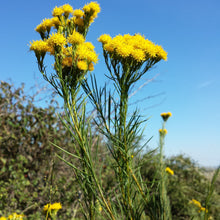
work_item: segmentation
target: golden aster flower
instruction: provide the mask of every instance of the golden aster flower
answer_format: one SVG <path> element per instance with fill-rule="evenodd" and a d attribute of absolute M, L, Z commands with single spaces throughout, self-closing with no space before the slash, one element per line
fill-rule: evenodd
<path fill-rule="evenodd" d="M 90 71 L 93 71 L 94 70 L 94 66 L 93 63 L 90 63 L 88 67 L 89 72 Z"/>
<path fill-rule="evenodd" d="M 84 16 L 84 12 L 81 10 L 80 9 L 76 9 L 75 11 L 74 9 L 73 15 L 77 17 L 80 17 Z"/>
<path fill-rule="evenodd" d="M 47 41 L 48 42 L 48 46 L 54 47 L 56 46 L 60 46 L 60 47 L 66 44 L 67 44 L 66 38 L 61 34 L 59 33 L 52 33 L 52 36 L 51 34 Z"/>
<path fill-rule="evenodd" d="M 68 39 L 67 39 L 69 43 L 74 44 L 80 44 L 84 43 L 85 39 L 83 35 L 76 31 L 72 31 L 74 32 L 70 35 L 69 35 Z"/>
<path fill-rule="evenodd" d="M 85 71 L 88 70 L 88 65 L 86 61 L 82 60 L 81 60 L 77 62 L 77 65 L 78 69 Z"/>
<path fill-rule="evenodd" d="M 61 23 L 58 17 L 54 17 L 50 20 L 52 20 L 52 26 L 54 26 L 57 30 L 58 28 L 61 24 Z"/>
<path fill-rule="evenodd" d="M 133 49 L 131 53 L 131 55 L 134 59 L 135 60 L 138 62 L 141 62 L 145 60 L 145 54 L 143 50 L 139 49 Z"/>
<path fill-rule="evenodd" d="M 83 60 L 87 60 L 90 64 L 90 62 L 97 63 L 98 59 L 98 57 L 94 50 L 91 50 L 91 48 L 88 48 L 86 43 L 82 44 L 81 44 L 77 47 L 76 54 L 78 58 L 78 59 Z"/>
<path fill-rule="evenodd" d="M 84 44 L 89 50 L 94 51 L 94 47 L 95 48 L 93 44 L 90 42 L 85 42 Z"/>
<path fill-rule="evenodd" d="M 78 17 L 73 17 L 73 20 L 74 24 L 78 25 L 79 26 L 84 26 L 84 20 L 82 18 Z"/>
<path fill-rule="evenodd" d="M 172 114 L 171 112 L 166 112 L 168 113 L 162 113 L 160 114 L 164 121 L 167 121 L 170 116 L 171 118 Z"/>
<path fill-rule="evenodd" d="M 166 61 L 167 59 L 167 52 L 163 50 L 162 46 L 156 45 L 156 54 L 159 59 L 162 59 Z"/>
<path fill-rule="evenodd" d="M 67 4 L 66 4 L 62 6 L 63 10 L 65 16 L 69 16 L 70 13 L 73 13 L 73 9 L 71 5 Z"/>
<path fill-rule="evenodd" d="M 165 171 L 171 175 L 174 175 L 174 171 L 168 167 L 166 167 Z"/>
<path fill-rule="evenodd" d="M 110 35 L 106 34 L 101 35 L 98 39 L 98 41 L 102 43 L 103 44 L 109 43 L 112 39 Z"/>
<path fill-rule="evenodd" d="M 159 133 L 162 135 L 166 135 L 168 133 L 167 130 L 168 129 L 159 129 Z"/>
<path fill-rule="evenodd" d="M 41 40 L 37 40 L 37 41 L 30 42 L 30 50 L 32 50 L 36 52 L 43 53 L 45 53 L 49 51 L 49 47 L 46 41 Z"/>
<path fill-rule="evenodd" d="M 65 67 L 71 67 L 72 65 L 72 57 L 64 57 L 62 61 L 62 66 Z"/>
<path fill-rule="evenodd" d="M 92 2 L 88 4 L 83 7 L 84 12 L 91 13 L 95 14 L 96 16 L 100 11 L 101 10 L 99 4 L 96 2 Z"/>
<path fill-rule="evenodd" d="M 56 17 L 61 16 L 64 12 L 63 7 L 57 7 L 57 6 L 53 9 L 52 14 L 55 18 Z"/>

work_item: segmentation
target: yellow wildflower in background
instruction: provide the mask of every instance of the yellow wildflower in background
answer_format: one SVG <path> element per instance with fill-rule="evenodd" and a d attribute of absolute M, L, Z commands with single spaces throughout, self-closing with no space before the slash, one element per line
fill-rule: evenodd
<path fill-rule="evenodd" d="M 7 220 L 7 218 L 3 216 L 1 218 L 0 216 L 0 220 Z"/>
<path fill-rule="evenodd" d="M 58 7 L 56 6 L 53 10 L 52 15 L 55 17 L 61 16 L 64 12 L 63 8 L 62 7 Z"/>
<path fill-rule="evenodd" d="M 168 133 L 167 129 L 159 129 L 159 133 L 162 135 L 166 135 Z"/>
<path fill-rule="evenodd" d="M 83 35 L 78 32 L 74 31 L 71 35 L 69 35 L 68 39 L 67 39 L 69 43 L 74 44 L 80 44 L 84 43 L 85 39 Z"/>
<path fill-rule="evenodd" d="M 47 41 L 49 46 L 53 47 L 58 46 L 62 46 L 66 44 L 67 44 L 66 38 L 61 34 L 59 33 L 52 33 L 52 36 L 51 34 Z"/>
<path fill-rule="evenodd" d="M 174 175 L 174 171 L 168 167 L 166 167 L 165 171 L 171 175 Z"/>
<path fill-rule="evenodd" d="M 198 208 L 198 212 L 200 213 L 202 211 L 206 212 L 207 214 L 208 212 L 208 210 L 206 208 L 202 207 L 201 203 L 198 201 L 194 199 L 193 199 L 188 203 L 192 204 Z"/>
<path fill-rule="evenodd" d="M 171 118 L 172 114 L 171 112 L 166 112 L 168 113 L 162 113 L 160 114 L 164 121 L 167 121 L 170 116 Z"/>
<path fill-rule="evenodd" d="M 196 207 L 201 208 L 202 207 L 200 202 L 194 199 L 193 198 L 190 202 L 190 203 L 195 205 Z"/>
<path fill-rule="evenodd" d="M 18 213 L 14 213 L 10 215 L 9 214 L 8 219 L 11 220 L 23 220 L 24 215 L 16 214 Z"/>
<path fill-rule="evenodd" d="M 46 204 L 43 209 L 43 211 L 46 211 L 44 212 L 54 210 L 58 210 L 62 209 L 62 207 L 61 203 L 56 203 L 52 204 L 48 203 L 50 204 Z"/>

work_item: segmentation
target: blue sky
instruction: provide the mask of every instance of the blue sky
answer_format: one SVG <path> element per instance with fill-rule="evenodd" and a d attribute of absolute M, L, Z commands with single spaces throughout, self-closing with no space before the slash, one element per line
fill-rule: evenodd
<path fill-rule="evenodd" d="M 101 85 L 106 80 L 104 76 L 107 71 L 102 56 L 101 44 L 96 41 L 101 34 L 106 33 L 111 35 L 140 33 L 150 40 L 162 46 L 168 53 L 168 61 L 158 63 L 156 67 L 143 77 L 139 85 L 158 74 L 155 80 L 143 88 L 136 96 L 131 98 L 131 102 L 161 93 L 162 95 L 136 103 L 143 115 L 150 118 L 145 133 L 146 138 L 155 135 L 150 145 L 153 149 L 158 143 L 158 130 L 161 125 L 160 112 L 172 111 L 173 115 L 167 123 L 168 134 L 166 138 L 165 155 L 175 155 L 183 153 L 191 157 L 201 165 L 216 166 L 220 164 L 220 137 L 219 133 L 220 111 L 220 42 L 220 0 L 187 0 L 183 1 L 169 0 L 152 1 L 148 0 L 113 0 L 109 1 L 99 0 L 101 12 L 91 27 L 87 40 L 94 44 L 100 60 L 95 69 L 95 73 Z M 45 18 L 51 17 L 51 12 L 54 7 L 69 3 L 75 8 L 80 8 L 89 1 L 80 0 L 70 1 L 57 0 L 49 1 L 42 0 L 34 1 L 21 0 L 17 1 L 8 0 L 2 2 L 0 17 L 1 22 L 0 43 L 1 52 L 0 57 L 1 68 L 0 73 L 0 80 L 8 81 L 10 79 L 17 86 L 24 82 L 27 88 L 36 84 L 46 84 L 42 78 L 37 68 L 36 60 L 33 53 L 29 52 L 28 43 L 41 38 L 33 29 Z"/>

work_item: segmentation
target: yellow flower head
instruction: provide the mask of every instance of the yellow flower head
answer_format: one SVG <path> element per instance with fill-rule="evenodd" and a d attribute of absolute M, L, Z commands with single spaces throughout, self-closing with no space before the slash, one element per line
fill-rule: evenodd
<path fill-rule="evenodd" d="M 149 59 L 154 59 L 158 60 L 162 59 L 166 60 L 167 53 L 163 50 L 161 46 L 158 46 L 146 39 L 142 35 L 138 34 L 133 35 L 127 34 L 123 36 L 122 35 L 118 35 L 112 39 L 109 35 L 101 35 L 99 39 L 99 40 L 103 45 L 103 49 L 110 53 L 116 52 L 114 54 L 118 55 L 123 58 L 132 58 L 134 61 L 139 62 L 143 62 L 148 60 Z"/>
<path fill-rule="evenodd" d="M 92 63 L 90 63 L 88 67 L 89 72 L 90 71 L 93 71 L 94 69 L 94 64 Z"/>
<path fill-rule="evenodd" d="M 166 167 L 165 171 L 171 175 L 174 175 L 174 171 L 168 167 Z"/>
<path fill-rule="evenodd" d="M 72 57 L 64 57 L 62 61 L 62 66 L 65 67 L 71 67 L 72 65 Z"/>
<path fill-rule="evenodd" d="M 47 41 L 49 46 L 53 47 L 57 46 L 61 46 L 60 47 L 66 44 L 67 44 L 66 38 L 61 34 L 59 33 L 52 33 L 52 36 L 51 34 Z"/>
<path fill-rule="evenodd" d="M 7 218 L 3 216 L 1 218 L 0 216 L 0 220 L 7 220 Z"/>
<path fill-rule="evenodd" d="M 68 17 L 70 13 L 73 13 L 73 9 L 71 5 L 67 4 L 66 4 L 62 6 L 63 10 L 65 16 Z"/>
<path fill-rule="evenodd" d="M 95 18 L 96 16 L 100 11 L 101 10 L 99 4 L 96 2 L 92 2 L 88 4 L 83 7 L 84 12 L 88 13 L 92 13 L 94 16 Z"/>
<path fill-rule="evenodd" d="M 88 70 L 88 65 L 86 61 L 82 60 L 81 60 L 77 62 L 77 65 L 78 69 L 85 71 Z"/>
<path fill-rule="evenodd" d="M 44 212 L 54 210 L 58 210 L 62 209 L 62 207 L 61 203 L 56 203 L 52 204 L 48 203 L 50 204 L 45 205 L 43 209 L 43 211 L 46 211 Z"/>
<path fill-rule="evenodd" d="M 56 6 L 53 10 L 52 15 L 55 17 L 61 16 L 64 12 L 63 7 L 58 7 Z"/>
<path fill-rule="evenodd" d="M 77 48 L 76 53 L 76 54 L 78 58 L 78 59 L 83 60 L 87 60 L 90 64 L 90 62 L 97 63 L 98 59 L 98 57 L 94 50 L 91 50 L 91 45 L 87 43 L 80 44 Z"/>
<path fill-rule="evenodd" d="M 37 40 L 37 41 L 30 42 L 30 50 L 32 50 L 39 53 L 45 53 L 49 51 L 49 47 L 46 41 L 41 40 Z"/>
<path fill-rule="evenodd" d="M 74 24 L 78 25 L 79 26 L 84 26 L 84 20 L 82 18 L 78 17 L 73 17 L 73 20 Z"/>
<path fill-rule="evenodd" d="M 200 209 L 202 207 L 200 202 L 194 199 L 192 199 L 189 203 L 193 204 L 194 205 Z"/>
<path fill-rule="evenodd" d="M 69 35 L 68 39 L 67 39 L 69 43 L 74 44 L 80 44 L 84 43 L 85 39 L 83 35 L 76 31 L 75 31 L 70 35 Z"/>
<path fill-rule="evenodd" d="M 58 17 L 54 17 L 50 20 L 52 20 L 52 23 L 55 28 L 58 29 L 58 28 L 61 24 L 61 23 Z"/>
<path fill-rule="evenodd" d="M 82 10 L 78 9 L 75 9 L 77 10 L 74 10 L 73 15 L 77 17 L 81 17 L 85 14 L 84 13 Z"/>
<path fill-rule="evenodd" d="M 166 112 L 168 113 L 162 113 L 160 114 L 164 121 L 167 121 L 170 116 L 171 118 L 172 114 L 171 112 Z"/>
<path fill-rule="evenodd" d="M 52 19 L 44 19 L 41 24 L 38 25 L 35 30 L 40 33 L 42 33 L 43 31 L 43 33 L 47 31 L 50 31 L 51 28 L 54 24 Z"/>
<path fill-rule="evenodd" d="M 98 39 L 98 41 L 104 44 L 105 44 L 109 43 L 112 39 L 110 35 L 106 34 L 101 35 Z"/>
<path fill-rule="evenodd" d="M 11 220 L 9 219 L 14 220 L 23 220 L 24 215 L 16 214 L 18 213 L 14 213 L 10 215 L 9 214 L 8 219 Z"/>
<path fill-rule="evenodd" d="M 168 129 L 159 129 L 159 133 L 162 135 L 166 135 L 168 133 L 167 130 Z"/>
<path fill-rule="evenodd" d="M 201 207 L 199 211 L 202 212 L 200 211 L 208 213 L 208 211 L 205 207 Z"/>

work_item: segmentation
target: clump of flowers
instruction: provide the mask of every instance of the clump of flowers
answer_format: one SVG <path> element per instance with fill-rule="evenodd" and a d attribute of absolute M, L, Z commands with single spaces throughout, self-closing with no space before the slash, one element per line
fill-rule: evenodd
<path fill-rule="evenodd" d="M 152 42 L 147 39 L 145 39 L 143 35 L 137 34 L 133 35 L 127 34 L 123 36 L 121 35 L 117 35 L 116 37 L 112 38 L 108 35 L 105 34 L 100 36 L 99 40 L 102 44 L 105 51 L 116 57 L 118 57 L 122 59 L 129 59 L 133 61 L 133 62 L 137 62 L 139 63 L 144 62 L 148 60 L 167 60 L 167 54 L 163 49 L 161 46 L 156 45 Z"/>
<path fill-rule="evenodd" d="M 9 215 L 7 219 L 10 220 L 23 220 L 24 215 L 19 214 L 15 213 L 14 213 L 10 215 Z M 4 218 L 4 217 L 3 216 L 3 218 Z M 6 218 L 5 217 L 5 219 L 6 219 Z"/>
<path fill-rule="evenodd" d="M 161 113 L 161 117 L 162 117 L 164 121 L 167 121 L 170 116 L 171 118 L 172 114 L 171 112 L 166 112 L 168 113 Z"/>
<path fill-rule="evenodd" d="M 171 175 L 174 175 L 174 172 L 171 168 L 167 167 L 166 167 L 165 171 Z"/>
<path fill-rule="evenodd" d="M 83 7 L 83 10 L 79 9 L 73 10 L 72 6 L 68 4 L 59 7 L 55 7 L 52 12 L 53 17 L 48 19 L 44 19 L 41 24 L 38 25 L 35 30 L 40 34 L 41 40 L 34 41 L 30 42 L 30 50 L 35 52 L 35 55 L 38 61 L 39 68 L 44 77 L 54 85 L 52 82 L 54 78 L 68 81 L 69 85 L 75 87 L 80 79 L 83 79 L 85 74 L 89 71 L 94 70 L 94 64 L 97 63 L 98 57 L 94 50 L 94 46 L 89 42 L 85 42 L 85 37 L 88 31 L 90 25 L 97 16 L 100 11 L 99 5 L 95 2 L 91 2 Z M 55 63 L 53 65 L 56 72 L 57 73 L 50 78 L 46 74 L 44 63 L 45 55 L 48 54 L 54 56 Z"/>
<path fill-rule="evenodd" d="M 166 135 L 168 133 L 167 129 L 159 129 L 160 136 L 161 135 Z"/>
<path fill-rule="evenodd" d="M 50 204 L 46 204 L 43 209 L 43 210 L 46 214 L 47 218 L 49 216 L 53 218 L 54 220 L 56 216 L 58 211 L 61 209 L 62 209 L 62 207 L 61 203 L 56 203 L 52 204 L 48 203 Z"/>
<path fill-rule="evenodd" d="M 204 212 L 208 213 L 208 210 L 204 207 L 202 207 L 201 203 L 198 201 L 194 199 L 192 199 L 189 203 L 194 205 L 194 206 L 198 208 L 198 212 L 201 213 L 199 212 Z"/>

